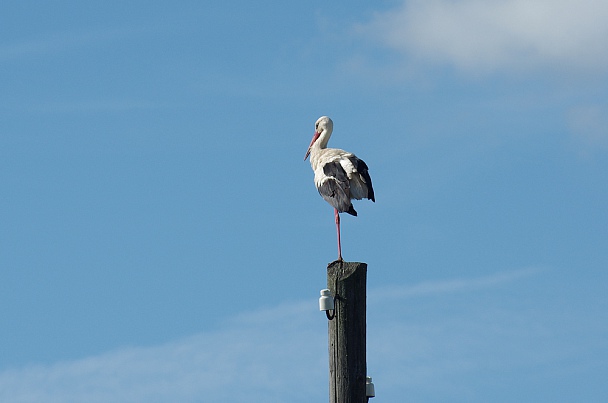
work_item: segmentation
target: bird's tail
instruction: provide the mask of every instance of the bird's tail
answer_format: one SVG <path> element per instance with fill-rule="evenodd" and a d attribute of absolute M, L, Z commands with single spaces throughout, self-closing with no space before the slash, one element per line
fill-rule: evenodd
<path fill-rule="evenodd" d="M 354 208 L 352 204 L 348 207 L 350 208 L 346 211 L 345 212 L 354 216 L 357 216 L 357 213 Z"/>

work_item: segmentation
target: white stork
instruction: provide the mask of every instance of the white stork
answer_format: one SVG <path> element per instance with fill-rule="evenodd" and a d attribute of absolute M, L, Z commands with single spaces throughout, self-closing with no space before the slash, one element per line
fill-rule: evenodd
<path fill-rule="evenodd" d="M 357 213 L 353 207 L 351 199 L 359 200 L 366 198 L 375 202 L 373 187 L 366 163 L 353 154 L 340 149 L 326 148 L 328 142 L 333 130 L 333 122 L 329 117 L 323 116 L 315 122 L 315 132 L 305 156 L 304 161 L 310 154 L 310 161 L 314 174 L 314 182 L 320 194 L 334 209 L 338 243 L 338 260 L 342 262 L 340 232 L 340 218 L 339 213 L 345 212 L 357 217 Z"/>

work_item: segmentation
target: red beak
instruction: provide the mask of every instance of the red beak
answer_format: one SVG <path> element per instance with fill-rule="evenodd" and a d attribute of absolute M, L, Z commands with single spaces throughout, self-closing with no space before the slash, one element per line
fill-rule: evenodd
<path fill-rule="evenodd" d="M 319 138 L 320 134 L 321 133 L 315 132 L 312 139 L 305 156 L 304 160 L 306 160 L 310 154 L 311 149 L 316 140 Z"/>

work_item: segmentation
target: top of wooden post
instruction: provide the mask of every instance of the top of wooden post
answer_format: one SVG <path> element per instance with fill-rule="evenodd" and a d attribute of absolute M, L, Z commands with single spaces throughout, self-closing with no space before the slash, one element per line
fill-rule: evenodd
<path fill-rule="evenodd" d="M 328 264 L 327 269 L 327 274 L 339 280 L 343 280 L 349 277 L 359 269 L 367 270 L 367 264 L 360 262 L 349 262 L 337 260 Z"/>

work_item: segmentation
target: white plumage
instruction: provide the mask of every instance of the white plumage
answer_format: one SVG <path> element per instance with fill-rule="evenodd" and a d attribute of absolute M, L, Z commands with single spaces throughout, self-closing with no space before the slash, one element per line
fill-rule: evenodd
<path fill-rule="evenodd" d="M 358 215 L 352 204 L 351 199 L 360 200 L 366 198 L 375 201 L 374 192 L 366 163 L 351 153 L 340 149 L 326 148 L 333 129 L 333 122 L 329 117 L 323 116 L 315 122 L 315 133 L 306 154 L 305 159 L 310 155 L 310 161 L 314 174 L 314 182 L 321 196 L 334 208 L 338 237 L 338 244 L 339 260 L 341 260 L 340 223 L 339 212 L 345 212 L 355 216 Z"/>

